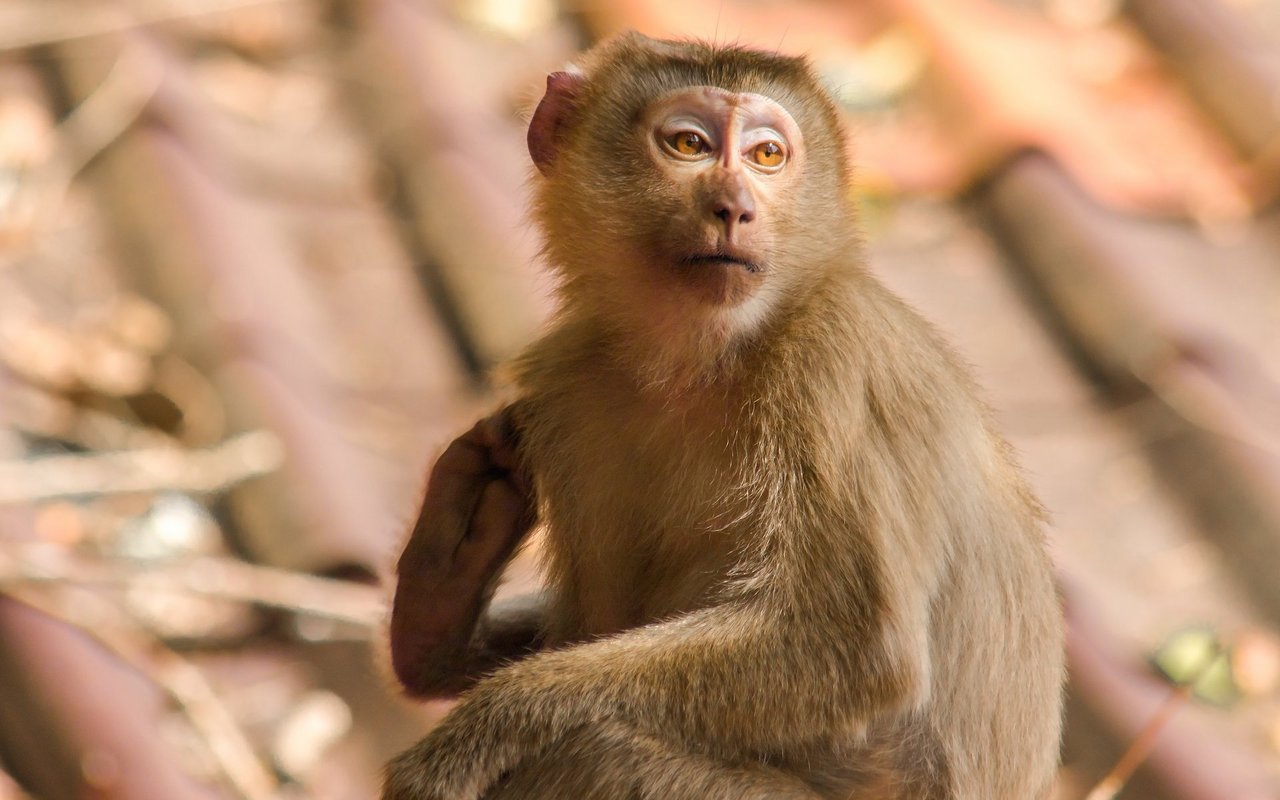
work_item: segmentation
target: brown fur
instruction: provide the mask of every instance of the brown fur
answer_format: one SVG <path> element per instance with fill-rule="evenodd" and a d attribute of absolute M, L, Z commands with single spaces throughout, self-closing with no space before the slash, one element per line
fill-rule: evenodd
<path fill-rule="evenodd" d="M 590 52 L 576 114 L 538 191 L 536 210 L 565 299 L 558 322 L 514 366 L 520 459 L 533 480 L 545 537 L 551 602 L 542 629 L 550 649 L 521 658 L 479 681 L 435 732 L 391 764 L 386 798 L 666 798 L 815 797 L 896 800 L 1038 800 L 1047 796 L 1057 762 L 1062 664 L 1061 619 L 1043 543 L 1040 512 L 964 371 L 931 328 L 863 271 L 848 194 L 849 173 L 836 111 L 803 62 L 731 48 L 653 42 L 633 34 Z M 651 274 L 655 237 L 676 237 L 699 221 L 636 151 L 634 119 L 658 94 L 698 84 L 762 94 L 784 105 L 804 133 L 803 180 L 762 212 L 755 246 L 762 255 L 762 310 L 706 310 L 681 295 L 680 284 Z"/>

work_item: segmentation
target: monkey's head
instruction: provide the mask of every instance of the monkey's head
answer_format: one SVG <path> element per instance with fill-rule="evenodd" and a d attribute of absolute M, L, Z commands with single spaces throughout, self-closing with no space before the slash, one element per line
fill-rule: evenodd
<path fill-rule="evenodd" d="M 631 32 L 588 51 L 579 65 L 548 77 L 547 90 L 532 119 L 528 135 L 529 151 L 540 174 L 534 212 L 546 236 L 546 254 L 563 281 L 567 301 L 591 304 L 618 319 L 640 316 L 687 327 L 712 319 L 729 333 L 758 326 L 784 299 L 800 296 L 828 264 L 847 263 L 854 234 L 843 133 L 836 108 L 805 61 L 730 46 L 658 41 Z"/>

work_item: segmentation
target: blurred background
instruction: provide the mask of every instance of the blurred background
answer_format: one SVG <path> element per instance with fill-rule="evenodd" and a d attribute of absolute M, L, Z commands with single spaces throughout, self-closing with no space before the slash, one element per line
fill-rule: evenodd
<path fill-rule="evenodd" d="M 627 28 L 809 54 L 847 113 L 871 267 L 946 332 L 974 368 L 1053 518 L 1052 543 L 1068 612 L 1071 683 L 1058 800 L 1083 799 L 1160 708 L 1174 711 L 1120 797 L 1136 800 L 1273 800 L 1280 797 L 1280 147 L 1280 0 L 619 0 L 0 0 L 0 799 L 371 798 L 382 761 L 421 735 L 445 708 L 399 700 L 379 659 L 386 580 L 433 454 L 491 404 L 490 369 L 532 338 L 553 305 L 523 212 L 530 170 L 523 129 L 547 75 L 597 39 Z M 535 580 L 527 556 L 514 566 L 515 582 Z"/>

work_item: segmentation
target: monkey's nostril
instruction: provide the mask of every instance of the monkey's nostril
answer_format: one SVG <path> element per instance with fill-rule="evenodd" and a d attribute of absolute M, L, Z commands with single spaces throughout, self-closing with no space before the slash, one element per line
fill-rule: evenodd
<path fill-rule="evenodd" d="M 714 216 L 723 222 L 728 222 L 732 219 L 736 219 L 737 224 L 743 224 L 752 222 L 755 218 L 755 214 L 750 211 L 739 211 L 738 209 L 725 206 L 718 206 L 714 212 Z"/>

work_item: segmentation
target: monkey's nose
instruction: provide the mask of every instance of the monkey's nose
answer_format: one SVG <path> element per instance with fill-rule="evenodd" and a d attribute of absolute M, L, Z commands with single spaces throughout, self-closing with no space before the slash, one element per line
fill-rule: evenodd
<path fill-rule="evenodd" d="M 731 232 L 737 225 L 750 223 L 755 219 L 756 213 L 754 200 L 749 191 L 744 187 L 740 186 L 721 195 L 714 204 L 713 211 L 715 217 L 725 224 L 726 232 Z"/>
<path fill-rule="evenodd" d="M 745 187 L 737 187 L 737 191 L 724 193 L 716 202 L 716 217 L 724 223 L 731 223 L 744 224 L 755 219 L 755 200 Z"/>

